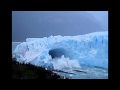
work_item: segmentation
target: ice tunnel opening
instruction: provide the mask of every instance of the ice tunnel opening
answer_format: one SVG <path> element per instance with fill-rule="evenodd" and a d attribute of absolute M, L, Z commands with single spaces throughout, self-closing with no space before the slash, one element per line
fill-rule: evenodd
<path fill-rule="evenodd" d="M 49 50 L 49 55 L 53 58 L 51 59 L 57 58 L 61 58 L 62 55 L 64 55 L 64 57 L 67 57 L 67 54 L 65 49 L 63 48 L 56 48 Z"/>

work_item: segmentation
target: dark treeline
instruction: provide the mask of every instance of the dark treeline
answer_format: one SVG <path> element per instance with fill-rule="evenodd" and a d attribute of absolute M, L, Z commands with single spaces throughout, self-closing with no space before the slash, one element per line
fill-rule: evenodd
<path fill-rule="evenodd" d="M 15 58 L 12 58 L 12 79 L 70 79 L 63 76 L 58 75 L 50 70 L 47 70 L 43 67 L 37 66 L 30 64 L 31 63 L 26 64 L 23 62 L 24 63 L 17 62 Z"/>

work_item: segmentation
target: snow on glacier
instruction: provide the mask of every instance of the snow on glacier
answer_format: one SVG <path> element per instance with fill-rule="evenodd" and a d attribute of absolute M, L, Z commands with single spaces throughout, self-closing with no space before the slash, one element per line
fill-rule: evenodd
<path fill-rule="evenodd" d="M 18 59 L 16 60 L 21 62 L 22 61 L 29 62 L 35 65 L 46 66 L 51 66 L 51 65 L 55 68 L 60 69 L 58 68 L 73 67 L 79 67 L 83 65 L 90 66 L 95 66 L 105 68 L 109 69 L 108 68 L 108 31 L 104 31 L 102 32 L 96 32 L 83 35 L 71 36 L 63 36 L 57 35 L 59 36 L 53 36 L 41 38 L 27 38 L 26 41 L 18 45 L 14 51 L 14 54 L 16 57 Z M 67 57 L 63 56 L 60 58 L 52 59 L 48 52 L 49 52 L 49 50 L 55 49 L 57 48 L 63 48 L 66 52 L 65 51 L 66 56 Z"/>

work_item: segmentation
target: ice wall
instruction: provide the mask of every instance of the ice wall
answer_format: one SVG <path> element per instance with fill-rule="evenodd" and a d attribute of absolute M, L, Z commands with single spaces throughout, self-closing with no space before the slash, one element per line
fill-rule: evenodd
<path fill-rule="evenodd" d="M 108 31 L 103 31 L 105 32 L 96 32 L 83 35 L 75 36 L 53 36 L 41 38 L 27 38 L 26 41 L 18 45 L 14 51 L 14 53 L 18 61 L 22 61 L 29 62 L 36 65 L 45 66 L 53 65 L 51 55 L 49 55 L 49 51 L 53 49 L 60 50 L 57 48 L 61 48 L 65 50 L 66 51 L 63 51 L 66 56 L 65 58 L 69 58 L 69 60 L 78 60 L 76 61 L 80 64 L 78 65 L 98 66 L 99 67 L 108 68 Z M 58 50 L 57 52 L 59 52 Z M 55 63 L 54 64 L 55 66 Z"/>

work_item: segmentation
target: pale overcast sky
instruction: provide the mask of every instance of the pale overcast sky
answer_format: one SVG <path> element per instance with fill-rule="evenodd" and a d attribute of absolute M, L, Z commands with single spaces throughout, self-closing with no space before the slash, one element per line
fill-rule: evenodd
<path fill-rule="evenodd" d="M 51 35 L 73 35 L 77 35 L 89 33 L 97 31 L 103 31 L 108 30 L 108 12 L 106 11 L 68 11 L 48 11 L 50 12 L 44 11 L 13 11 L 12 14 L 12 41 L 21 41 L 27 39 L 25 38 L 36 37 L 34 38 L 43 37 L 47 37 Z"/>

